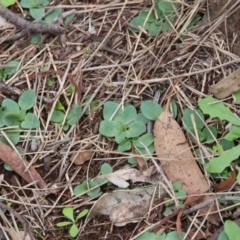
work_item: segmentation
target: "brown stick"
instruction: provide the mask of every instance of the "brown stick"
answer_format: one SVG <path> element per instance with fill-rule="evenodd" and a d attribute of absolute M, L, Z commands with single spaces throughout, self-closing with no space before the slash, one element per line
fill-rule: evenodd
<path fill-rule="evenodd" d="M 22 18 L 14 13 L 8 9 L 0 5 L 0 15 L 4 18 L 9 22 L 13 24 L 21 29 L 26 29 L 30 32 L 43 33 L 50 33 L 55 35 L 62 34 L 64 29 L 64 28 L 60 26 L 60 24 L 53 23 L 47 24 L 42 24 L 30 22 Z"/>

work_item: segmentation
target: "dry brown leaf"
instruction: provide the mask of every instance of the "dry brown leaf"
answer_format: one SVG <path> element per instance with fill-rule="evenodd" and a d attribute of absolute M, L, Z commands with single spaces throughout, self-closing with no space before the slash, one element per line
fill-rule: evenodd
<path fill-rule="evenodd" d="M 229 96 L 240 89 L 240 70 L 237 70 L 225 78 L 214 85 L 209 87 L 210 90 L 216 98 L 221 99 L 223 99 Z"/>
<path fill-rule="evenodd" d="M 127 180 L 131 180 L 133 182 L 139 182 L 158 183 L 160 178 L 159 176 L 157 179 L 155 175 L 154 178 L 151 177 L 153 172 L 153 168 L 148 168 L 146 171 L 142 172 L 136 169 L 127 167 L 126 168 L 120 169 L 112 173 L 108 174 L 101 175 L 96 177 L 97 178 L 105 178 L 112 182 L 114 184 L 121 188 L 126 188 L 130 185 L 129 184 L 127 181 Z"/>
<path fill-rule="evenodd" d="M 225 191 L 229 189 L 235 184 L 236 180 L 236 173 L 237 172 L 233 171 L 230 177 L 224 181 L 223 181 L 219 183 L 213 183 L 213 186 L 216 192 L 218 192 Z"/>
<path fill-rule="evenodd" d="M 73 153 L 70 159 L 70 161 L 71 161 L 77 165 L 81 165 L 85 162 L 90 160 L 94 152 L 92 151 L 83 151 L 85 152 L 81 152 Z"/>
<path fill-rule="evenodd" d="M 114 223 L 115 226 L 125 226 L 129 221 L 130 220 L 132 222 L 139 222 L 144 216 L 148 211 L 148 206 L 137 205 L 136 203 L 120 203 L 122 204 L 118 204 L 118 206 L 112 210 L 109 217 L 112 223 Z"/>
<path fill-rule="evenodd" d="M 178 124 L 173 118 L 170 113 L 164 111 L 158 118 L 155 123 L 154 128 L 154 134 L 155 138 L 154 142 L 156 153 L 168 178 L 172 183 L 178 181 L 182 182 L 184 189 L 188 195 L 197 194 L 203 194 L 209 192 L 209 188 L 208 184 L 199 168 L 197 163 L 194 158 L 183 132 Z M 212 219 L 209 218 L 212 222 L 216 224 L 219 220 L 217 215 L 210 215 Z M 210 206 L 202 209 L 201 213 L 207 213 Z M 210 195 L 203 198 L 203 202 L 211 199 Z M 210 209 L 213 211 L 217 210 L 216 205 Z"/>
<path fill-rule="evenodd" d="M 85 222 L 87 222 L 95 216 L 101 214 L 109 216 L 114 225 L 118 226 L 122 226 L 130 222 L 139 221 L 139 218 L 143 218 L 148 209 L 151 201 L 151 200 L 156 189 L 156 186 L 151 186 L 144 189 L 122 190 L 117 190 L 110 193 L 106 193 L 97 200 L 90 210 L 88 215 Z M 162 193 L 162 189 L 159 189 L 159 193 L 156 193 L 156 195 Z"/>
<path fill-rule="evenodd" d="M 46 184 L 42 178 L 33 166 L 28 167 L 29 165 L 29 163 L 24 159 L 20 159 L 16 152 L 11 148 L 2 142 L 0 142 L 0 159 L 6 163 L 18 174 L 29 183 L 32 183 L 34 180 L 40 188 L 44 188 L 46 185 Z M 26 171 L 26 167 L 28 168 Z"/>

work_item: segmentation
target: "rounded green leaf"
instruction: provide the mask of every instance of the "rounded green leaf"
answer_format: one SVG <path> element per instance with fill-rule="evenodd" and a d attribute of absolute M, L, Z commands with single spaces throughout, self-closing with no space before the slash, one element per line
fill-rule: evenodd
<path fill-rule="evenodd" d="M 31 33 L 31 42 L 29 43 L 33 44 L 37 44 L 41 43 L 41 38 L 39 34 L 37 33 Z"/>
<path fill-rule="evenodd" d="M 218 236 L 218 240 L 229 240 L 229 239 L 226 233 L 224 231 Z"/>
<path fill-rule="evenodd" d="M 182 189 L 178 190 L 180 191 L 175 192 L 175 196 L 180 200 L 185 200 L 187 196 L 186 192 Z"/>
<path fill-rule="evenodd" d="M 144 19 L 139 16 L 135 17 L 130 21 L 130 24 L 136 27 L 142 27 L 145 21 Z M 132 30 L 136 32 L 139 32 L 135 30 L 137 29 Z"/>
<path fill-rule="evenodd" d="M 235 222 L 228 220 L 226 220 L 224 224 L 224 231 L 227 235 L 230 240 L 238 240 L 239 238 L 240 232 L 240 228 Z"/>
<path fill-rule="evenodd" d="M 140 136 L 142 133 L 146 132 L 146 125 L 142 122 L 135 121 L 133 122 L 128 125 L 128 129 L 126 131 L 127 138 L 132 138 Z"/>
<path fill-rule="evenodd" d="M 205 122 L 204 116 L 200 109 L 193 110 L 189 108 L 187 108 L 184 112 L 182 117 L 183 125 L 184 129 L 190 131 L 194 133 L 194 126 L 193 122 L 194 120 L 197 129 L 202 129 L 204 126 L 204 120 Z"/>
<path fill-rule="evenodd" d="M 156 22 L 158 23 L 154 22 L 150 23 L 148 27 L 145 29 L 148 31 L 149 35 L 153 36 L 157 36 L 162 30 L 163 28 L 163 24 L 165 24 L 158 21 Z"/>
<path fill-rule="evenodd" d="M 147 147 L 154 142 L 154 139 L 153 134 L 149 133 L 147 133 L 138 138 L 137 142 L 134 145 L 141 148 L 144 148 L 145 145 Z"/>
<path fill-rule="evenodd" d="M 2 102 L 2 109 L 4 112 L 5 113 L 12 113 L 16 114 L 19 113 L 20 110 L 18 104 L 14 101 L 10 99 L 6 98 L 8 99 L 4 99 Z"/>
<path fill-rule="evenodd" d="M 4 125 L 3 120 L 2 122 L 3 115 L 4 117 L 4 113 L 0 108 L 0 127 L 3 127 Z"/>
<path fill-rule="evenodd" d="M 107 137 L 114 137 L 117 131 L 116 126 L 116 122 L 107 120 L 104 120 L 100 122 L 99 131 L 101 134 Z"/>
<path fill-rule="evenodd" d="M 182 187 L 182 183 L 179 181 L 177 181 L 173 183 L 173 187 L 174 191 L 179 191 Z"/>
<path fill-rule="evenodd" d="M 141 12 L 139 16 L 145 21 L 146 19 L 146 22 L 150 22 L 150 23 L 155 21 L 156 19 L 153 11 L 149 14 L 150 9 L 148 8 L 145 9 Z"/>
<path fill-rule="evenodd" d="M 174 7 L 177 7 L 177 5 L 178 4 L 169 2 L 167 1 L 161 0 L 159 1 L 158 1 L 157 5 L 160 10 L 165 14 L 168 14 L 174 11 Z"/>
<path fill-rule="evenodd" d="M 84 209 L 84 210 L 80 212 L 76 218 L 77 221 L 79 219 L 82 218 L 88 214 L 88 209 Z"/>
<path fill-rule="evenodd" d="M 95 188 L 95 187 L 99 185 L 97 181 L 93 181 L 89 183 L 89 188 L 91 188 L 89 189 L 96 188 L 87 193 L 88 196 L 91 197 L 95 196 L 96 195 L 100 192 L 100 187 Z"/>
<path fill-rule="evenodd" d="M 84 182 L 81 184 L 77 185 L 74 189 L 74 195 L 77 196 L 87 191 L 88 191 L 87 184 L 88 183 Z"/>
<path fill-rule="evenodd" d="M 155 234 L 152 232 L 146 231 L 148 232 L 145 232 L 135 239 L 138 240 L 156 240 L 157 238 L 156 239 L 156 234 Z"/>
<path fill-rule="evenodd" d="M 164 240 L 181 240 L 177 231 L 171 231 L 173 232 L 169 232 L 167 235 L 166 239 Z M 184 234 L 186 233 L 182 232 L 182 238 L 186 235 Z"/>
<path fill-rule="evenodd" d="M 170 111 L 174 118 L 176 118 L 178 113 L 178 106 L 175 101 L 171 101 L 170 106 Z M 166 107 L 166 104 L 163 108 L 164 111 Z"/>
<path fill-rule="evenodd" d="M 28 110 L 34 106 L 36 100 L 36 96 L 34 90 L 30 89 L 22 93 L 18 101 L 18 105 L 19 105 L 21 109 L 26 110 Z"/>
<path fill-rule="evenodd" d="M 21 118 L 20 114 L 7 113 L 2 117 L 2 121 L 4 125 L 9 127 L 12 126 L 19 126 L 21 119 Z"/>
<path fill-rule="evenodd" d="M 110 120 L 110 119 L 115 112 L 119 105 L 119 104 L 116 103 L 112 101 L 109 101 L 104 104 L 103 112 L 103 116 L 104 120 Z"/>
<path fill-rule="evenodd" d="M 54 110 L 51 116 L 50 122 L 51 121 L 57 123 L 61 123 L 64 119 L 65 115 L 62 111 L 56 110 Z"/>
<path fill-rule="evenodd" d="M 126 131 L 122 132 L 117 132 L 115 137 L 115 141 L 119 144 L 121 144 L 125 139 L 126 141 L 127 135 Z"/>
<path fill-rule="evenodd" d="M 130 106 L 125 107 L 121 114 L 121 116 L 119 116 L 118 120 L 125 124 L 127 124 L 135 119 L 137 115 L 137 112 L 134 106 L 130 105 Z"/>
<path fill-rule="evenodd" d="M 14 145 L 18 144 L 20 140 L 20 131 L 22 130 L 18 129 L 13 129 L 15 130 L 10 130 L 6 132 L 5 132 L 8 137 Z"/>
<path fill-rule="evenodd" d="M 49 0 L 35 0 L 39 7 L 40 6 L 45 6 L 49 5 Z"/>
<path fill-rule="evenodd" d="M 70 126 L 71 126 L 77 123 L 78 119 L 79 120 L 82 113 L 82 107 L 79 105 L 73 105 L 70 110 L 67 117 L 67 121 Z"/>
<path fill-rule="evenodd" d="M 70 15 L 65 19 L 64 24 L 67 25 L 70 23 L 71 23 L 75 16 L 74 12 L 73 14 Z"/>
<path fill-rule="evenodd" d="M 0 5 L 1 5 L 7 8 L 7 7 L 11 6 L 15 4 L 16 0 L 0 0 Z"/>
<path fill-rule="evenodd" d="M 153 154 L 155 150 L 154 145 L 154 143 L 150 144 L 147 148 L 148 149 L 142 148 L 137 147 L 137 152 L 142 155 L 144 156 L 145 155 Z M 150 158 L 146 158 L 146 160 L 148 159 Z"/>
<path fill-rule="evenodd" d="M 4 71 L 5 75 L 10 76 L 8 75 L 12 75 L 16 73 L 20 67 L 20 61 L 15 60 L 7 62 L 6 66 L 4 67 Z"/>
<path fill-rule="evenodd" d="M 141 113 L 138 113 L 135 119 L 135 121 L 140 121 L 146 124 L 146 122 L 147 124 L 149 120 Z"/>
<path fill-rule="evenodd" d="M 113 172 L 112 167 L 107 163 L 103 163 L 105 164 L 102 164 L 100 172 L 102 172 L 100 173 L 104 175 L 105 174 L 109 174 Z"/>
<path fill-rule="evenodd" d="M 39 127 L 40 126 L 40 122 L 36 115 L 32 113 L 27 113 L 25 117 L 23 122 L 21 124 L 21 128 L 26 129 L 34 129 Z"/>
<path fill-rule="evenodd" d="M 14 170 L 10 167 L 12 166 L 7 165 L 9 164 L 4 163 L 4 169 L 8 171 L 12 171 Z"/>
<path fill-rule="evenodd" d="M 203 131 L 204 137 L 204 138 L 207 144 L 210 144 L 214 142 L 217 136 L 217 130 L 215 126 L 210 126 L 207 128 L 208 127 L 204 127 L 202 133 Z"/>
<path fill-rule="evenodd" d="M 20 3 L 20 4 L 23 8 L 27 8 L 27 9 L 35 6 L 36 3 L 34 1 L 30 0 L 21 0 Z"/>
<path fill-rule="evenodd" d="M 58 8 L 55 9 L 44 18 L 44 23 L 50 23 L 55 19 L 62 13 L 62 9 Z"/>
<path fill-rule="evenodd" d="M 41 19 L 45 12 L 45 9 L 42 7 L 38 7 L 36 8 L 30 8 L 30 9 L 29 11 L 31 16 L 36 20 L 37 20 Z"/>
<path fill-rule="evenodd" d="M 70 229 L 69 232 L 70 236 L 74 238 L 75 237 L 78 235 L 79 230 L 75 223 L 74 223 Z"/>
<path fill-rule="evenodd" d="M 63 208 L 62 212 L 65 217 L 69 219 L 73 222 L 75 221 L 74 218 L 73 212 L 73 208 L 71 207 L 66 207 L 64 208 Z"/>
<path fill-rule="evenodd" d="M 162 112 L 163 111 L 162 107 L 158 104 L 152 101 L 146 101 L 141 104 L 141 110 L 144 116 L 148 119 L 153 120 L 155 121 Z"/>
<path fill-rule="evenodd" d="M 131 141 L 128 139 L 124 140 L 121 144 L 120 143 L 117 149 L 117 151 L 122 152 L 130 150 L 132 146 Z"/>

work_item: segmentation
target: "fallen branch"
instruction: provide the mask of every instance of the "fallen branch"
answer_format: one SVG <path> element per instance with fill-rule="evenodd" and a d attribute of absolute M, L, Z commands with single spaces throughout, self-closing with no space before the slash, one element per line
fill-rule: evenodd
<path fill-rule="evenodd" d="M 58 24 L 54 23 L 46 24 L 41 24 L 27 21 L 14 13 L 8 9 L 0 5 L 0 15 L 4 18 L 9 22 L 13 24 L 21 29 L 25 29 L 29 31 L 29 32 L 44 33 L 50 33 L 56 35 L 62 34 L 64 30 L 64 26 L 63 28 L 60 23 Z"/>

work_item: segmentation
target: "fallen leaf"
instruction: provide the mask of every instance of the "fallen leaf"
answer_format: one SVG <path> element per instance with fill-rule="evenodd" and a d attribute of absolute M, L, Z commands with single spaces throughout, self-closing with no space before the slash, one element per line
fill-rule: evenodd
<path fill-rule="evenodd" d="M 86 222 L 87 222 L 95 216 L 100 214 L 104 215 L 108 215 L 113 223 L 117 226 L 122 226 L 128 223 L 128 222 L 139 221 L 139 218 L 144 217 L 145 214 L 149 207 L 152 198 L 153 193 L 155 192 L 156 186 L 151 186 L 143 189 L 125 190 L 120 190 L 114 191 L 110 193 L 107 193 L 100 197 L 92 207 L 89 212 L 88 217 L 87 215 Z M 135 210 L 139 207 L 139 211 Z M 138 220 L 136 219 L 134 220 L 133 218 L 138 218 Z M 162 195 L 164 191 L 163 192 L 161 188 Z"/>
<path fill-rule="evenodd" d="M 136 203 L 121 203 L 123 204 L 118 204 L 118 206 L 112 209 L 112 210 L 109 217 L 110 217 L 111 222 L 114 223 L 115 226 L 125 226 L 131 219 L 131 222 L 139 222 L 144 216 L 148 211 L 148 206 L 137 205 Z"/>
<path fill-rule="evenodd" d="M 71 161 L 77 165 L 81 165 L 85 162 L 90 160 L 94 152 L 92 151 L 86 151 L 82 152 L 79 152 L 73 153 L 70 159 L 70 161 Z"/>
<path fill-rule="evenodd" d="M 229 96 L 240 89 L 240 69 L 232 73 L 228 76 L 214 85 L 209 87 L 210 90 L 216 98 L 221 99 L 223 99 Z"/>
<path fill-rule="evenodd" d="M 185 190 L 188 195 L 203 194 L 209 192 L 209 186 L 198 166 L 197 162 L 196 162 L 185 137 L 183 132 L 178 124 L 171 115 L 171 114 L 166 111 L 164 111 L 158 118 L 155 123 L 154 128 L 154 134 L 155 138 L 154 142 L 155 148 L 156 153 L 169 180 L 172 182 L 180 181 L 183 185 L 183 190 Z M 213 204 L 209 206 L 204 208 L 200 211 L 202 214 L 206 214 L 211 206 L 211 211 L 217 210 L 216 206 Z M 219 220 L 218 215 L 210 215 L 209 220 L 216 224 Z M 204 202 L 213 198 L 210 196 L 204 196 L 203 201 Z"/>
<path fill-rule="evenodd" d="M 0 142 L 0 159 L 6 163 L 18 174 L 25 180 L 29 183 L 31 183 L 35 181 L 38 186 L 38 187 L 43 188 L 47 185 L 46 184 L 42 178 L 32 165 L 29 168 L 29 164 L 25 159 L 21 159 L 15 151 L 11 148 L 2 142 Z"/>
<path fill-rule="evenodd" d="M 213 186 L 216 192 L 220 192 L 228 190 L 235 184 L 236 180 L 236 173 L 237 172 L 233 171 L 230 177 L 227 179 L 219 183 L 213 183 Z"/>
<path fill-rule="evenodd" d="M 130 185 L 129 184 L 127 181 L 127 180 L 131 180 L 133 182 L 139 182 L 158 183 L 161 179 L 161 178 L 158 173 L 159 178 L 151 178 L 152 172 L 153 172 L 152 168 L 150 168 L 143 172 L 136 169 L 127 167 L 116 171 L 112 173 L 98 176 L 95 178 L 105 178 L 112 182 L 114 184 L 121 188 L 126 188 Z M 156 177 L 155 174 L 154 177 Z"/>

